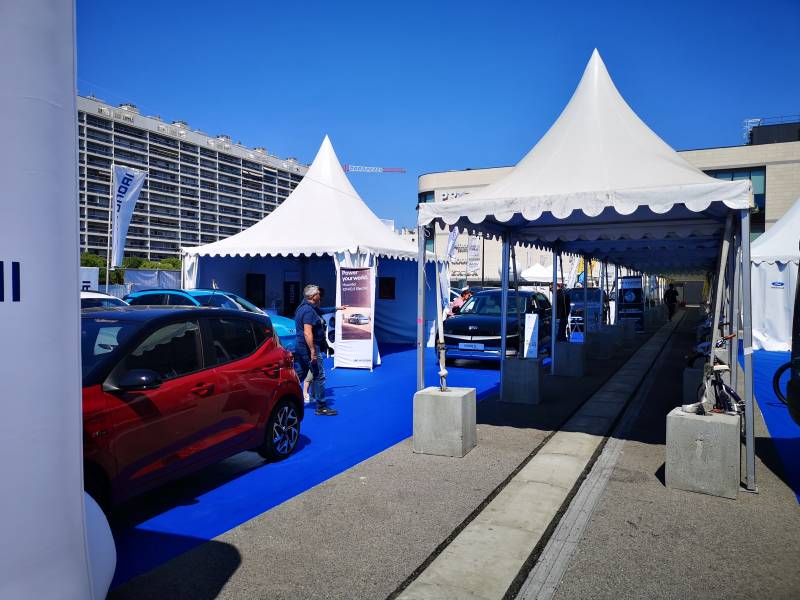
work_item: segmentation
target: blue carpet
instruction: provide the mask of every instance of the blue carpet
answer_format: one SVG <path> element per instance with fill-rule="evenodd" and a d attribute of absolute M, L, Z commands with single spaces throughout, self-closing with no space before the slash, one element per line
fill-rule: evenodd
<path fill-rule="evenodd" d="M 118 557 L 113 587 L 154 568 L 172 558 L 245 522 L 394 445 L 412 434 L 412 400 L 416 384 L 414 350 L 407 347 L 381 347 L 383 364 L 372 372 L 352 369 L 332 369 L 332 358 L 326 361 L 329 402 L 341 412 L 338 417 L 317 417 L 311 409 L 304 419 L 297 451 L 281 463 L 265 464 L 255 453 L 245 452 L 150 493 L 130 503 L 115 517 L 113 527 Z M 479 401 L 499 389 L 499 374 L 497 368 L 481 369 L 451 367 L 447 384 L 476 388 Z M 439 384 L 433 352 L 429 350 L 426 359 L 426 385 Z"/>
<path fill-rule="evenodd" d="M 754 375 L 754 394 L 785 472 L 787 483 L 795 493 L 800 503 L 800 428 L 790 417 L 786 406 L 776 397 L 772 388 L 772 381 L 775 371 L 783 364 L 789 361 L 790 352 L 770 352 L 761 350 L 753 353 Z M 782 388 L 785 392 L 789 374 L 787 370 L 782 379 Z"/>

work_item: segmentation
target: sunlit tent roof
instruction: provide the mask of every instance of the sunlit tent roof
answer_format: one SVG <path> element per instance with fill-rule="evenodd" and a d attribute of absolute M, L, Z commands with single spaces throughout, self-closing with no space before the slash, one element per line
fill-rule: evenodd
<path fill-rule="evenodd" d="M 568 105 L 545 135 L 508 175 L 474 194 L 452 201 L 420 204 L 418 221 L 422 226 L 433 222 L 497 236 L 508 231 L 515 242 L 547 248 L 557 247 L 563 252 L 587 255 L 651 273 L 711 270 L 718 250 L 724 221 L 731 209 L 748 209 L 752 197 L 750 180 L 720 181 L 697 170 L 665 143 L 632 111 L 615 87 L 598 52 L 595 50 Z"/>
<path fill-rule="evenodd" d="M 795 263 L 800 262 L 800 249 L 797 245 L 800 241 L 800 198 L 798 198 L 790 209 L 773 225 L 751 245 L 751 261 L 757 264 L 762 262 Z"/>
<path fill-rule="evenodd" d="M 278 208 L 256 224 L 237 234 L 210 244 L 182 249 L 185 254 L 201 256 L 306 256 L 332 254 L 339 252 L 367 252 L 380 256 L 405 259 L 416 259 L 418 249 L 415 244 L 404 239 L 387 227 L 366 205 L 355 190 L 343 171 L 330 141 L 326 136 L 309 170 L 297 187 Z"/>

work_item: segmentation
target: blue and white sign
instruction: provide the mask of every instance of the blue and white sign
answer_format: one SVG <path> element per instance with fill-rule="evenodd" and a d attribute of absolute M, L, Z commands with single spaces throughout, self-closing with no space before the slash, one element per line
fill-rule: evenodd
<path fill-rule="evenodd" d="M 785 286 L 784 282 L 780 281 L 773 281 L 770 283 L 770 287 L 774 289 L 783 289 Z"/>
<path fill-rule="evenodd" d="M 113 170 L 112 187 L 113 199 L 111 257 L 110 267 L 121 267 L 127 233 L 133 211 L 143 185 L 146 173 L 128 167 L 115 165 Z"/>
<path fill-rule="evenodd" d="M 525 315 L 524 348 L 524 358 L 537 358 L 538 354 L 538 337 L 539 324 L 538 315 L 529 313 Z"/>

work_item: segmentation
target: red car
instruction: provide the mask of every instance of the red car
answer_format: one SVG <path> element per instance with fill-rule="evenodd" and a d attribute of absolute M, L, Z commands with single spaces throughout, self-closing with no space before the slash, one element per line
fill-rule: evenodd
<path fill-rule="evenodd" d="M 286 458 L 297 446 L 303 414 L 302 392 L 293 367 L 291 354 L 277 342 L 268 316 L 223 309 L 174 307 L 126 307 L 83 310 L 81 335 L 83 387 L 84 475 L 86 489 L 101 505 L 106 507 L 244 450 L 254 450 L 270 460 Z"/>

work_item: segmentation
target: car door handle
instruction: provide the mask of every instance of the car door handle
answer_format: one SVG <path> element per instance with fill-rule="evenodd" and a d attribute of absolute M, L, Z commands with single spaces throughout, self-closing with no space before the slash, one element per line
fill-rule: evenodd
<path fill-rule="evenodd" d="M 190 392 L 196 395 L 201 396 L 206 396 L 210 395 L 213 391 L 214 387 L 214 383 L 200 383 L 191 388 L 190 387 Z"/>

